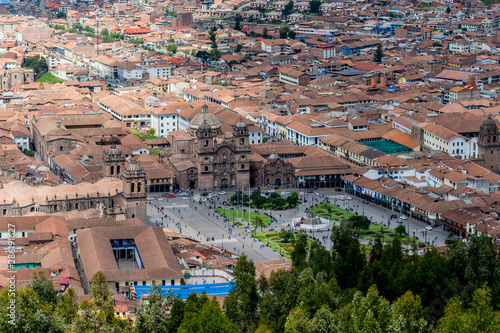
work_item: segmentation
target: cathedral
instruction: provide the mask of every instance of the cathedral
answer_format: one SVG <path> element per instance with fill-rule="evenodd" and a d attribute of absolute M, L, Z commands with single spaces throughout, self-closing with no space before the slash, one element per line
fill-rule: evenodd
<path fill-rule="evenodd" d="M 478 145 L 479 159 L 474 161 L 484 167 L 496 173 L 500 173 L 500 134 L 499 129 L 495 121 L 489 116 L 480 127 L 479 135 L 478 140 Z"/>
<path fill-rule="evenodd" d="M 114 145 L 103 155 L 105 177 L 95 182 L 84 182 L 76 184 L 62 184 L 55 186 L 31 186 L 21 181 L 13 181 L 0 186 L 0 216 L 18 216 L 31 215 L 39 213 L 54 214 L 54 213 L 67 214 L 79 211 L 93 217 L 100 216 L 111 216 L 118 219 L 138 218 L 145 223 L 147 219 L 146 212 L 146 175 L 142 168 L 133 160 L 125 169 L 125 158 L 122 152 Z"/>
<path fill-rule="evenodd" d="M 214 114 L 208 112 L 208 106 L 203 104 L 202 111 L 191 120 L 188 132 L 181 134 L 172 137 L 172 150 L 163 160 L 168 169 L 172 170 L 176 177 L 176 187 L 182 189 L 193 189 L 198 188 L 217 189 L 236 188 L 242 186 L 248 186 L 250 182 L 250 157 L 251 151 L 249 141 L 249 132 L 246 124 L 240 121 L 234 125 L 232 133 L 225 133 L 221 131 L 222 123 Z"/>

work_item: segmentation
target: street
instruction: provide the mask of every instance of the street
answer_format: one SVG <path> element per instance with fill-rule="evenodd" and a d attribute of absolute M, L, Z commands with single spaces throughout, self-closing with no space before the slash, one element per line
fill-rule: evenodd
<path fill-rule="evenodd" d="M 204 243 L 220 247 L 239 255 L 244 252 L 254 261 L 259 261 L 280 258 L 280 254 L 258 241 L 255 241 L 249 233 L 255 229 L 248 230 L 230 222 L 224 222 L 224 218 L 210 209 L 211 202 L 207 201 L 199 203 L 200 196 L 199 191 L 195 191 L 194 197 L 185 197 L 175 196 L 177 198 L 155 197 L 147 203 L 148 224 L 161 226 L 183 234 Z M 340 200 L 339 196 L 347 196 L 342 192 L 337 192 L 333 189 L 320 189 L 313 193 L 304 193 L 306 202 L 293 209 L 279 211 L 251 210 L 261 212 L 266 212 L 278 221 L 267 226 L 257 228 L 257 231 L 270 229 L 278 231 L 286 227 L 286 221 L 306 215 L 305 210 L 319 203 L 328 198 L 331 203 L 342 208 L 367 217 L 374 223 L 381 224 L 393 229 L 398 226 L 397 219 L 388 219 L 395 212 L 377 205 L 363 203 L 362 199 L 355 197 L 350 200 Z M 425 230 L 426 224 L 409 217 L 402 223 L 411 236 L 415 235 L 421 241 L 426 241 L 432 245 L 443 245 L 448 234 L 441 229 Z M 327 249 L 331 249 L 330 230 L 308 231 L 308 235 L 319 240 Z M 216 206 L 224 201 L 229 201 L 234 192 L 229 192 L 225 195 L 213 198 Z M 304 190 L 286 189 L 290 191 L 305 192 Z M 363 245 L 368 243 L 362 240 Z"/>

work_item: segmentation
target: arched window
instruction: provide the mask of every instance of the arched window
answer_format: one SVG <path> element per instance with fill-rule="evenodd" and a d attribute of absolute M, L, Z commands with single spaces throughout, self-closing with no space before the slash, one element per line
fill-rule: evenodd
<path fill-rule="evenodd" d="M 141 183 L 138 183 L 137 186 L 137 192 L 140 192 L 141 190 Z"/>
<path fill-rule="evenodd" d="M 59 147 L 60 151 L 63 151 L 63 146 L 61 146 Z"/>
<path fill-rule="evenodd" d="M 114 173 L 114 166 L 111 166 L 110 170 L 110 174 L 113 175 Z"/>
<path fill-rule="evenodd" d="M 7 209 L 3 209 L 2 215 L 5 216 L 7 215 Z"/>
<path fill-rule="evenodd" d="M 120 173 L 120 168 L 119 164 L 116 168 L 116 174 L 119 175 Z"/>
<path fill-rule="evenodd" d="M 75 203 L 75 210 L 78 210 L 79 208 L 79 203 Z"/>
<path fill-rule="evenodd" d="M 131 193 L 133 193 L 135 189 L 135 183 L 131 183 Z"/>

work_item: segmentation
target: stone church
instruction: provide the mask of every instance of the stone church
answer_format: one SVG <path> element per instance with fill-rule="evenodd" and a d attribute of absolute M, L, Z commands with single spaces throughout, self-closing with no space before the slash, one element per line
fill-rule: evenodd
<path fill-rule="evenodd" d="M 202 111 L 191 120 L 187 133 L 172 136 L 172 150 L 162 159 L 167 168 L 173 171 L 176 177 L 176 187 L 182 189 L 192 189 L 196 188 L 219 189 L 234 188 L 242 186 L 248 186 L 250 182 L 250 157 L 251 151 L 249 141 L 249 132 L 246 124 L 240 121 L 234 125 L 232 133 L 222 132 L 222 122 L 213 114 L 208 112 L 208 106 L 203 104 Z"/>
<path fill-rule="evenodd" d="M 132 161 L 125 169 L 125 158 L 122 152 L 114 145 L 103 155 L 105 177 L 95 182 L 83 182 L 76 184 L 62 184 L 55 186 L 31 186 L 21 181 L 13 181 L 0 186 L 0 216 L 21 216 L 40 213 L 52 214 L 57 213 L 63 214 L 81 210 L 82 216 L 86 211 L 90 215 L 111 216 L 118 219 L 138 218 L 146 224 L 147 219 L 146 210 L 146 174 L 136 161 Z"/>
<path fill-rule="evenodd" d="M 500 173 L 500 132 L 498 127 L 495 121 L 489 116 L 483 123 L 480 128 L 478 139 L 478 160 L 475 160 L 475 162 L 484 167 L 496 173 Z"/>

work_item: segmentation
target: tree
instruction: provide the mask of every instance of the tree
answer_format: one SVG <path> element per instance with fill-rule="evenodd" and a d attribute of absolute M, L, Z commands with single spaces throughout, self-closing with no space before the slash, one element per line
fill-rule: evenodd
<path fill-rule="evenodd" d="M 407 291 L 404 295 L 399 298 L 392 304 L 390 312 L 390 321 L 389 330 L 395 332 L 425 332 L 426 330 L 427 323 L 422 314 L 422 307 L 420 298 L 418 295 L 414 295 L 411 291 Z"/>
<path fill-rule="evenodd" d="M 350 288 L 355 287 L 358 283 L 359 274 L 363 269 L 365 258 L 361 251 L 356 231 L 350 225 L 350 221 L 342 221 L 339 226 L 334 226 L 332 229 L 331 239 L 332 245 L 332 252 L 334 264 L 334 271 L 340 286 L 343 288 Z"/>
<path fill-rule="evenodd" d="M 161 294 L 162 289 L 159 285 L 155 285 L 150 288 L 147 298 L 147 302 L 141 302 L 137 310 L 136 319 L 136 326 L 139 331 L 144 332 L 161 333 L 168 332 L 167 327 L 168 313 L 173 301 L 172 295 L 170 294 L 165 297 Z"/>
<path fill-rule="evenodd" d="M 34 157 L 35 153 L 33 150 L 25 149 L 24 148 L 23 152 L 26 156 L 33 157 Z"/>
<path fill-rule="evenodd" d="M 435 42 L 431 45 L 434 47 L 442 47 L 442 44 L 439 42 Z"/>
<path fill-rule="evenodd" d="M 174 53 L 174 54 L 176 53 L 178 48 L 177 44 L 173 43 L 169 43 L 167 46 L 167 50 L 170 52 Z"/>
<path fill-rule="evenodd" d="M 316 313 L 312 319 L 307 322 L 307 328 L 306 332 L 311 333 L 323 333 L 332 332 L 332 328 L 335 327 L 335 317 L 327 305 L 323 305 Z"/>
<path fill-rule="evenodd" d="M 310 12 L 313 13 L 318 13 L 320 9 L 321 3 L 321 1 L 317 0 L 313 0 L 309 2 L 310 8 Z"/>
<path fill-rule="evenodd" d="M 189 332 L 192 333 L 204 332 L 209 333 L 217 333 L 221 332 L 226 333 L 235 333 L 239 332 L 238 326 L 231 322 L 228 318 L 222 311 L 216 298 L 214 296 L 211 301 L 206 302 L 202 307 L 200 312 L 192 322 L 189 328 Z"/>
<path fill-rule="evenodd" d="M 239 53 L 243 47 L 241 44 L 238 44 L 235 49 L 235 53 Z"/>
<path fill-rule="evenodd" d="M 109 30 L 105 28 L 106 29 L 102 29 L 100 33 L 101 37 L 107 37 L 109 34 Z"/>
<path fill-rule="evenodd" d="M 39 58 L 35 56 L 36 57 L 26 57 L 24 60 L 22 67 L 24 68 L 28 68 L 33 69 L 36 75 L 40 75 L 44 73 L 48 70 L 48 67 L 44 58 L 39 59 Z"/>
<path fill-rule="evenodd" d="M 292 192 L 287 198 L 286 200 L 289 206 L 290 207 L 294 207 L 298 205 L 299 201 L 299 197 L 297 192 Z"/>
<path fill-rule="evenodd" d="M 446 13 L 451 13 L 452 10 L 450 6 L 448 6 L 446 10 Z"/>
<path fill-rule="evenodd" d="M 209 54 L 207 53 L 209 52 L 201 50 L 203 51 L 199 51 L 196 53 L 196 57 L 201 59 L 204 64 L 208 59 L 209 58 Z"/>
<path fill-rule="evenodd" d="M 292 231 L 284 229 L 282 229 L 279 234 L 279 236 L 282 240 L 283 243 L 290 243 L 294 241 L 295 237 L 294 233 Z"/>
<path fill-rule="evenodd" d="M 262 37 L 266 39 L 270 38 L 269 37 L 269 35 L 267 27 L 264 27 Z"/>
<path fill-rule="evenodd" d="M 241 22 L 242 18 L 241 14 L 237 13 L 235 16 L 235 22 L 234 29 L 240 31 L 241 31 L 242 27 L 241 26 Z"/>
<path fill-rule="evenodd" d="M 465 309 L 461 301 L 457 297 L 451 300 L 446 307 L 444 316 L 439 320 L 435 331 L 439 333 L 448 333 L 455 332 L 459 333 L 472 332 L 500 332 L 500 314 L 494 311 L 492 304 L 491 290 L 486 287 L 477 289 L 474 293 L 470 308 Z"/>
<path fill-rule="evenodd" d="M 49 305 L 53 308 L 57 302 L 57 293 L 54 288 L 52 281 L 47 279 L 43 271 L 33 273 L 33 277 L 27 287 L 30 288 L 37 294 L 40 303 Z"/>
<path fill-rule="evenodd" d="M 295 39 L 295 35 L 296 35 L 295 31 L 291 30 L 291 28 L 287 25 L 283 25 L 279 30 L 279 32 L 280 38 L 284 38 Z"/>
<path fill-rule="evenodd" d="M 284 10 L 282 12 L 283 16 L 287 16 L 293 12 L 293 9 L 294 5 L 293 0 L 289 0 L 289 1 L 285 6 Z"/>
<path fill-rule="evenodd" d="M 406 232 L 406 228 L 402 225 L 400 225 L 393 230 L 401 236 L 404 233 Z"/>
<path fill-rule="evenodd" d="M 378 44 L 374 55 L 373 62 L 381 64 L 383 57 L 383 52 L 382 45 L 380 44 Z"/>
<path fill-rule="evenodd" d="M 365 230 L 368 229 L 371 222 L 368 218 L 364 216 L 354 215 L 350 217 L 349 220 L 354 228 Z"/>
<path fill-rule="evenodd" d="M 284 333 L 304 333 L 308 332 L 307 329 L 307 324 L 309 320 L 307 311 L 300 307 L 296 307 L 291 311 L 286 320 L 285 329 Z"/>
<path fill-rule="evenodd" d="M 68 325 L 72 323 L 76 317 L 78 310 L 77 296 L 73 288 L 68 288 L 65 294 L 59 297 L 58 302 L 55 309 L 55 313 L 57 317 L 61 319 L 64 324 Z"/>
<path fill-rule="evenodd" d="M 3 288 L 0 294 L 0 332 L 5 333 L 23 333 L 42 332 L 61 333 L 65 332 L 64 325 L 56 318 L 52 312 L 51 305 L 40 302 L 37 293 L 30 288 L 20 288 L 13 291 L 8 288 Z"/>
<path fill-rule="evenodd" d="M 294 269 L 300 272 L 307 266 L 307 255 L 308 249 L 307 236 L 302 233 L 297 235 L 294 244 L 294 248 L 292 252 L 291 257 L 293 265 L 293 269 Z"/>
<path fill-rule="evenodd" d="M 228 303 L 224 302 L 224 307 L 229 318 L 235 322 L 243 332 L 250 332 L 256 329 L 258 320 L 258 316 L 257 309 L 259 301 L 259 296 L 257 286 L 255 279 L 255 267 L 252 260 L 248 260 L 247 256 L 243 253 L 238 260 L 233 273 L 235 285 L 230 294 L 233 298 Z"/>
<path fill-rule="evenodd" d="M 167 332 L 172 333 L 176 333 L 178 329 L 182 322 L 184 315 L 184 309 L 185 305 L 184 301 L 179 298 L 175 298 L 173 302 L 170 312 L 170 317 L 167 323 Z"/>
<path fill-rule="evenodd" d="M 84 300 L 80 305 L 79 315 L 75 323 L 75 330 L 77 333 L 82 332 L 96 331 L 99 329 L 109 329 L 123 323 L 119 322 L 114 316 L 114 308 L 111 297 L 111 293 L 109 289 L 106 277 L 102 271 L 98 271 L 93 276 L 91 280 L 90 296 L 93 297 L 91 301 Z"/>
<path fill-rule="evenodd" d="M 57 13 L 56 16 L 57 19 L 65 18 L 66 17 L 66 13 L 60 11 L 60 12 Z"/>

